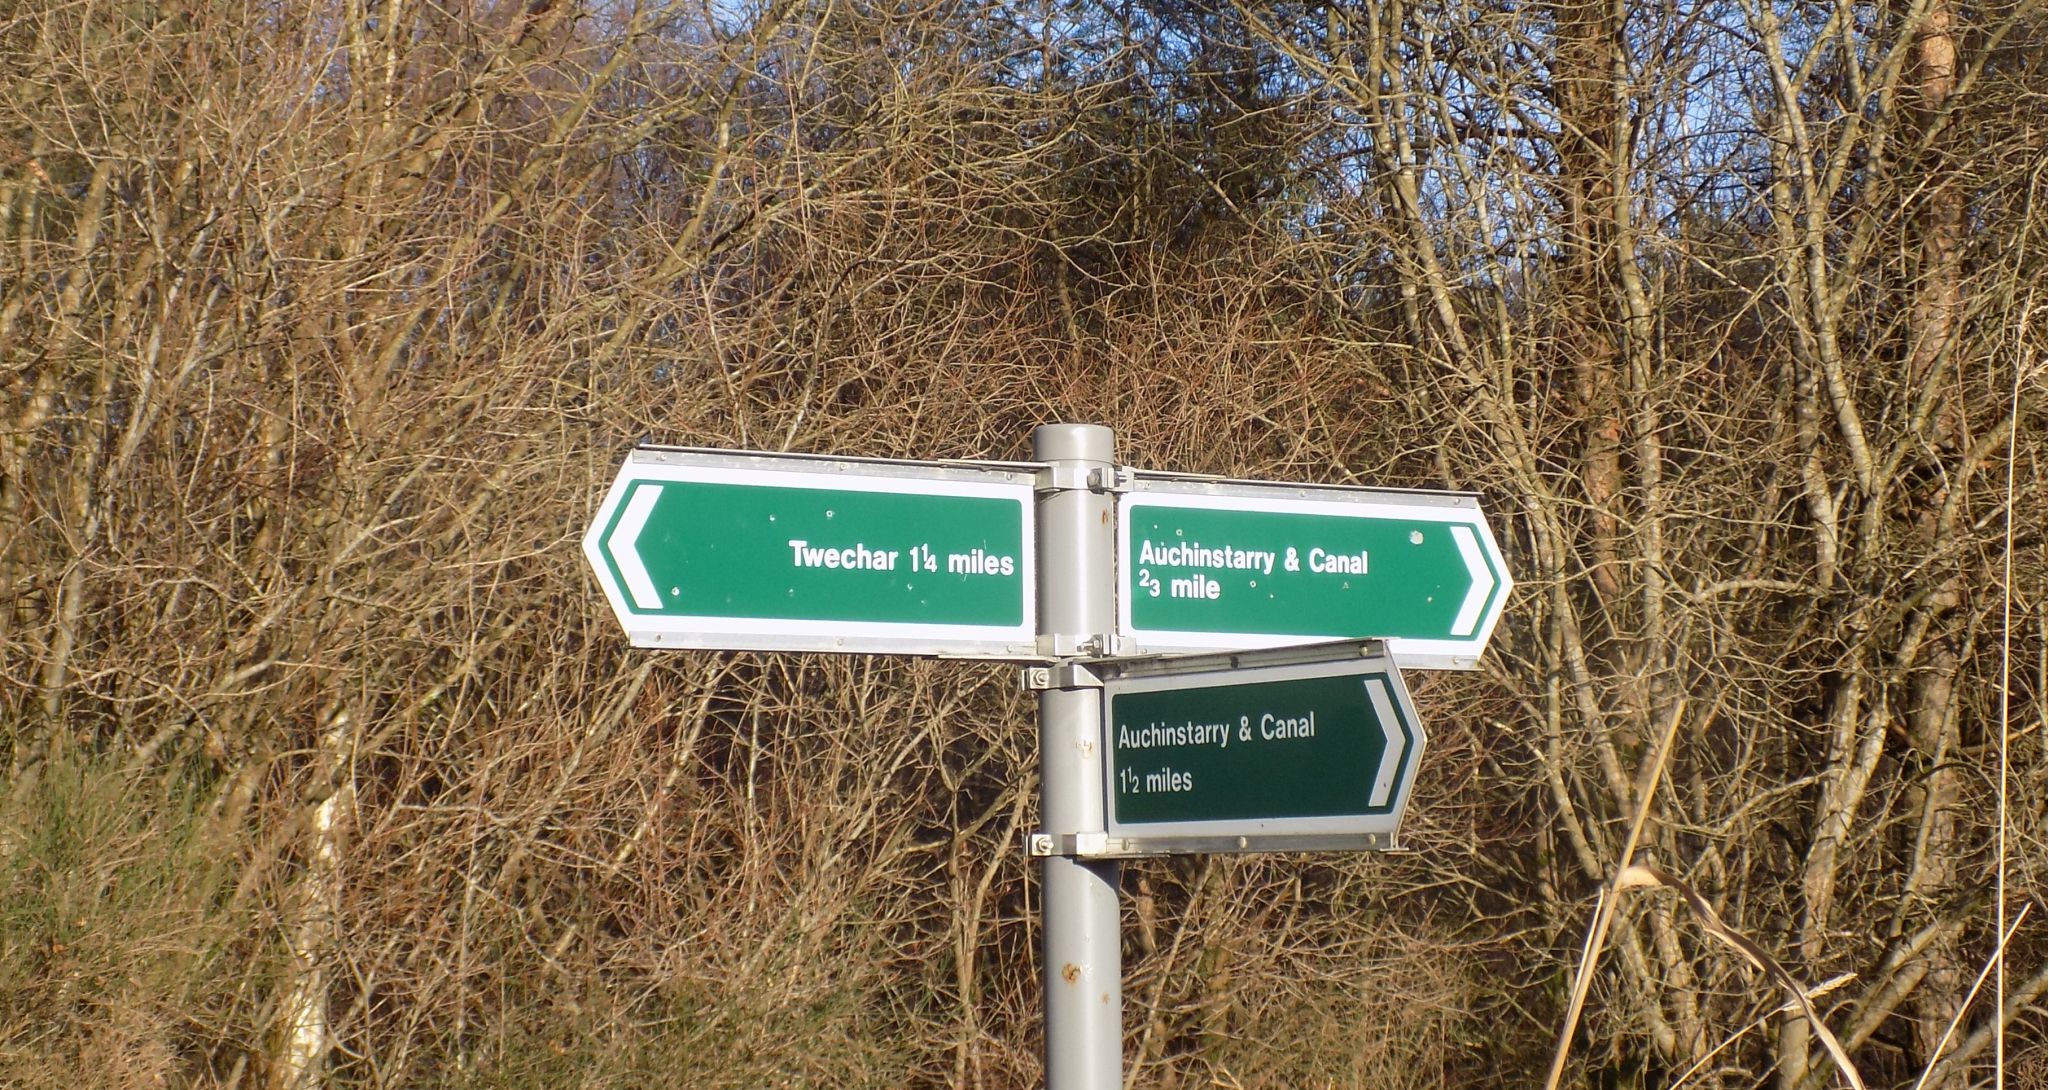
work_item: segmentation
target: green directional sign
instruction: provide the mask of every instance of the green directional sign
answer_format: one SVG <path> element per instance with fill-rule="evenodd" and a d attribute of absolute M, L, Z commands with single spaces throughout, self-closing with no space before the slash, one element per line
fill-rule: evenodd
<path fill-rule="evenodd" d="M 1139 855 L 1148 848 L 1187 851 L 1391 846 L 1425 740 L 1400 676 L 1378 641 L 1340 645 L 1331 660 L 1246 667 L 1243 655 L 1172 662 L 1170 672 L 1109 677 L 1105 682 L 1105 781 L 1108 836 Z"/>
<path fill-rule="evenodd" d="M 1143 480 L 1119 501 L 1119 632 L 1136 650 L 1153 652 L 1283 646 L 1350 637 L 1384 638 L 1403 665 L 1472 669 L 1492 633 L 1513 582 L 1474 498 L 1464 494 Z"/>
<path fill-rule="evenodd" d="M 622 468 L 584 539 L 584 552 L 633 643 L 640 646 L 891 652 L 1027 659 L 1035 654 L 1035 578 L 1032 527 L 1032 476 L 1025 470 L 694 451 L 636 451 Z"/>

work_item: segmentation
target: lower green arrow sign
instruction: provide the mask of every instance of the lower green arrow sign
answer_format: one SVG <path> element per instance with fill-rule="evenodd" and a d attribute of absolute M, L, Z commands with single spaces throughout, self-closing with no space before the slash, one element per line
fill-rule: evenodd
<path fill-rule="evenodd" d="M 1105 775 L 1107 834 L 1132 852 L 1390 847 L 1404 809 L 1425 738 L 1399 673 L 1378 641 L 1340 645 L 1323 661 L 1304 661 L 1300 648 L 1265 655 L 1270 665 L 1241 665 L 1259 660 L 1257 653 L 1161 661 L 1149 676 L 1141 669 L 1105 680 Z"/>

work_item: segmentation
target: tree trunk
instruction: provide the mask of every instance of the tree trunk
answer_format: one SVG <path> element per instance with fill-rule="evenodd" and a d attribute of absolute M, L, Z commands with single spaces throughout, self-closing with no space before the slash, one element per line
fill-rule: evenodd
<path fill-rule="evenodd" d="M 274 1090 L 313 1090 L 320 1086 L 333 1039 L 329 1004 L 329 971 L 340 924 L 342 884 L 341 862 L 351 799 L 345 768 L 356 722 L 344 705 L 332 709 L 320 738 L 312 794 L 319 797 L 309 821 L 305 865 L 297 883 L 294 901 L 297 917 L 289 926 L 292 976 L 282 1005 L 284 1033 L 270 1080 Z"/>
<path fill-rule="evenodd" d="M 1913 288 L 1907 376 L 1915 390 L 1944 384 L 1944 372 L 1953 367 L 1964 299 L 1962 256 L 1965 220 L 1964 192 L 1952 164 L 1944 162 L 1943 113 L 1957 84 L 1956 11 L 1952 0 L 1932 0 L 1914 46 L 1919 132 L 1928 147 L 1930 191 L 1920 225 L 1919 274 Z M 1956 893 L 1960 861 L 1966 850 L 1959 825 L 1958 717 L 1952 701 L 1962 658 L 1946 641 L 1936 641 L 1913 688 L 1908 737 L 1920 761 L 1927 768 L 1920 828 L 1908 881 L 1908 894 L 1940 907 Z M 1914 999 L 1916 1048 L 1921 1064 L 1932 1064 L 1969 983 L 1953 936 L 1934 943 L 1925 955 L 1929 966 Z M 1940 398 L 1933 422 L 1936 448 L 1957 449 L 1966 443 L 1957 414 L 1957 398 Z M 1929 530 L 1923 545 L 1931 554 L 1939 548 L 1938 513 L 1931 509 L 1921 517 Z M 1954 579 L 1934 597 L 1951 603 L 1961 595 Z M 1935 1087 L 1959 1086 L 1962 1072 L 1950 1071 Z M 1945 488 L 1926 501 L 1937 509 L 1946 497 Z"/>

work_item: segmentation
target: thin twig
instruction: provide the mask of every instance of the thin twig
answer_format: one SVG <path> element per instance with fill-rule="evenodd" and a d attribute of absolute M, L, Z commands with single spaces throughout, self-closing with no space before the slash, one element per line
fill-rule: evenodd
<path fill-rule="evenodd" d="M 1565 1019 L 1544 1085 L 1544 1090 L 1556 1090 L 1590 986 L 1593 968 L 1604 946 L 1618 897 L 1619 884 L 1635 851 L 1673 748 L 1678 726 L 1686 706 L 1686 700 L 1682 695 L 1671 708 L 1658 750 L 1646 772 L 1647 783 L 1638 793 L 1636 812 L 1620 856 L 1622 863 L 1601 895 L 1587 940 L 1583 949 Z"/>
<path fill-rule="evenodd" d="M 1913 1090 L 1921 1090 L 1940 1063 L 1941 1058 L 1959 1025 L 1985 980 L 1995 967 L 2002 966 L 2007 945 L 2033 905 L 2029 902 L 2023 906 L 2001 938 L 1996 948 L 1957 1007 L 1933 1053 L 1914 1085 Z M 2005 1012 L 2002 1006 L 1993 1012 L 1994 1022 L 2001 1026 L 2005 1019 Z M 2002 1084 L 2002 1069 L 1997 1073 Z"/>

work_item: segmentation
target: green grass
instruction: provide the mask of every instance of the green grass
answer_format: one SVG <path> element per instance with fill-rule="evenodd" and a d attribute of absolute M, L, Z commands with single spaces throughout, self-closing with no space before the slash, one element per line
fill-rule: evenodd
<path fill-rule="evenodd" d="M 253 909 L 234 903 L 238 853 L 208 817 L 210 794 L 201 780 L 177 774 L 132 782 L 112 761 L 65 757 L 0 797 L 0 983 L 0 1085 L 12 1087 L 153 1087 L 215 1084 L 260 1044 L 255 1026 L 265 978 L 275 973 L 275 955 L 251 939 Z"/>

